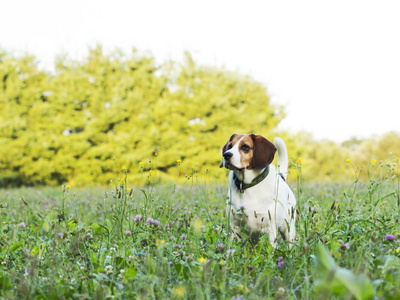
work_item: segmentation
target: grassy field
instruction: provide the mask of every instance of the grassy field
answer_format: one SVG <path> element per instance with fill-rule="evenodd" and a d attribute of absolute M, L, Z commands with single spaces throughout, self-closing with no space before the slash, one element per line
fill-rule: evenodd
<path fill-rule="evenodd" d="M 219 186 L 200 184 L 195 177 L 172 185 L 146 185 L 141 188 L 131 186 L 126 171 L 108 188 L 81 188 L 77 187 L 0 189 L 1 216 L 0 261 L 0 297 L 6 299 L 186 299 L 325 299 L 329 298 L 348 299 L 400 299 L 400 270 L 399 183 L 391 175 L 396 165 L 389 162 L 372 164 L 369 168 L 370 182 L 366 183 L 311 185 L 298 180 L 291 185 L 297 197 L 297 244 L 289 251 L 282 240 L 276 249 L 271 247 L 265 235 L 255 247 L 249 242 L 231 241 L 228 235 L 225 201 L 227 185 Z M 355 178 L 359 175 L 355 169 Z"/>

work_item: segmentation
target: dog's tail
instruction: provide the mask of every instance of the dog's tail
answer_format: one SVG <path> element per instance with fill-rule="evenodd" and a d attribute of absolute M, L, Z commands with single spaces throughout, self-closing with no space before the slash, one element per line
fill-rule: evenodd
<path fill-rule="evenodd" d="M 278 165 L 277 170 L 283 178 L 286 181 L 288 169 L 288 156 L 287 149 L 285 143 L 281 138 L 275 136 L 274 143 L 277 149 L 278 155 Z"/>

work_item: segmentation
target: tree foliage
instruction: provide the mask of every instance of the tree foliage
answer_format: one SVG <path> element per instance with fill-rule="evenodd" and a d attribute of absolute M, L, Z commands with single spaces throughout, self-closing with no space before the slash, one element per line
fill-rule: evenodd
<path fill-rule="evenodd" d="M 144 172 L 156 168 L 161 177 L 176 176 L 179 167 L 182 174 L 190 173 L 193 165 L 200 174 L 210 170 L 209 174 L 223 177 L 223 173 L 218 168 L 222 143 L 234 132 L 260 132 L 269 135 L 283 117 L 282 108 L 271 104 L 264 86 L 248 77 L 210 67 L 197 66 L 188 53 L 183 64 L 168 62 L 158 66 L 152 57 L 140 54 L 134 49 L 129 56 L 117 51 L 111 54 L 104 54 L 101 46 L 91 50 L 85 59 L 78 61 L 58 56 L 54 74 L 49 74 L 39 69 L 33 56 L 18 58 L 4 52 L 0 53 L 0 99 L 2 106 L 0 113 L 0 168 L 2 185 L 57 184 L 68 182 L 106 184 L 122 166 L 129 170 L 132 179 L 139 181 L 141 169 L 138 164 L 145 161 Z M 182 165 L 175 163 L 181 159 Z"/>
<path fill-rule="evenodd" d="M 380 137 L 374 136 L 365 140 L 352 139 L 340 145 L 327 140 L 317 141 L 308 132 L 295 133 L 277 132 L 276 127 L 285 116 L 282 107 L 271 103 L 265 86 L 249 77 L 217 68 L 197 65 L 187 52 L 184 62 L 179 64 L 172 61 L 157 65 L 153 57 L 133 49 L 129 56 L 119 51 L 106 55 L 99 46 L 90 50 L 86 58 L 78 61 L 60 55 L 56 60 L 54 73 L 50 73 L 39 69 L 35 57 L 28 55 L 17 57 L 0 50 L 0 186 L 73 183 L 78 184 L 107 184 L 123 167 L 128 169 L 131 183 L 139 185 L 152 176 L 149 171 L 155 170 L 158 179 L 176 178 L 177 174 L 191 176 L 195 172 L 212 180 L 224 179 L 225 172 L 218 168 L 221 161 L 221 148 L 232 133 L 259 133 L 272 140 L 275 135 L 282 136 L 287 144 L 291 161 L 295 162 L 302 157 L 302 170 L 304 179 L 310 181 L 344 181 L 358 178 L 368 180 L 368 169 L 373 160 L 386 162 L 388 153 L 399 156 L 400 135 L 393 131 Z M 364 172 L 358 173 L 356 166 L 365 166 Z M 346 160 L 351 160 L 352 164 L 346 164 Z M 394 173 L 399 174 L 396 167 Z"/>

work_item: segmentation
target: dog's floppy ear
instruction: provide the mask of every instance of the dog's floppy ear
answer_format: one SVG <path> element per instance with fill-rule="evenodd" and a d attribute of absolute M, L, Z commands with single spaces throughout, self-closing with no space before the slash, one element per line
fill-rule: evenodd
<path fill-rule="evenodd" d="M 224 154 L 228 149 L 230 142 L 234 139 L 237 134 L 232 134 L 230 138 L 227 143 L 223 146 L 222 150 L 222 154 Z M 224 167 L 223 166 L 223 162 L 221 162 L 220 168 Z"/>
<path fill-rule="evenodd" d="M 272 163 L 273 160 L 277 149 L 276 148 L 274 144 L 267 139 L 261 135 L 259 135 L 251 134 L 254 143 L 253 152 L 253 166 L 256 168 L 261 169 L 265 168 Z"/>

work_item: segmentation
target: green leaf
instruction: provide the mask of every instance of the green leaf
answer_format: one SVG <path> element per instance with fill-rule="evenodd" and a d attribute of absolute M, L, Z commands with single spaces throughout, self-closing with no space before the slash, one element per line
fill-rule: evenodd
<path fill-rule="evenodd" d="M 331 272 L 331 271 L 335 269 L 336 265 L 334 260 L 324 246 L 320 244 L 318 244 L 316 248 L 317 257 L 316 262 L 316 267 L 317 271 L 324 274 L 325 275 Z"/>
<path fill-rule="evenodd" d="M 324 246 L 320 244 L 317 247 L 317 252 L 315 268 L 317 273 L 318 280 L 316 285 L 319 290 L 328 290 L 336 296 L 344 296 L 350 292 L 357 300 L 368 299 L 374 295 L 374 291 L 373 284 L 368 277 L 363 274 L 359 275 L 355 275 L 352 271 L 344 268 L 337 267 L 336 263 Z"/>
<path fill-rule="evenodd" d="M 128 279 L 134 279 L 132 278 L 136 277 L 136 269 L 134 267 L 130 267 L 130 269 L 129 267 L 125 274 L 125 277 Z"/>
<path fill-rule="evenodd" d="M 74 231 L 76 227 L 76 222 L 75 224 L 74 219 L 73 219 L 68 222 L 68 226 L 71 231 Z"/>
<path fill-rule="evenodd" d="M 47 232 L 49 232 L 50 228 L 50 226 L 49 222 L 48 222 L 45 220 L 42 225 L 42 228 Z"/>
<path fill-rule="evenodd" d="M 40 254 L 42 252 L 45 245 L 44 243 L 37 245 L 30 251 L 30 255 L 32 256 L 36 256 Z"/>
<path fill-rule="evenodd" d="M 175 269 L 179 277 L 180 274 L 184 279 L 188 279 L 189 277 L 190 270 L 189 269 L 186 265 L 181 264 L 177 263 L 179 264 L 174 264 Z"/>
<path fill-rule="evenodd" d="M 11 282 L 9 278 L 6 274 L 2 273 L 0 273 L 0 290 L 4 290 L 10 288 L 12 284 L 11 283 Z"/>
<path fill-rule="evenodd" d="M 11 251 L 16 252 L 22 248 L 23 244 L 23 242 L 21 241 L 19 241 L 15 243 L 10 246 Z"/>
<path fill-rule="evenodd" d="M 99 234 L 100 234 L 103 229 L 99 224 L 95 223 L 91 224 L 91 225 L 94 233 Z"/>
<path fill-rule="evenodd" d="M 263 257 L 260 255 L 254 259 L 251 263 L 251 265 L 258 264 L 263 261 Z"/>

